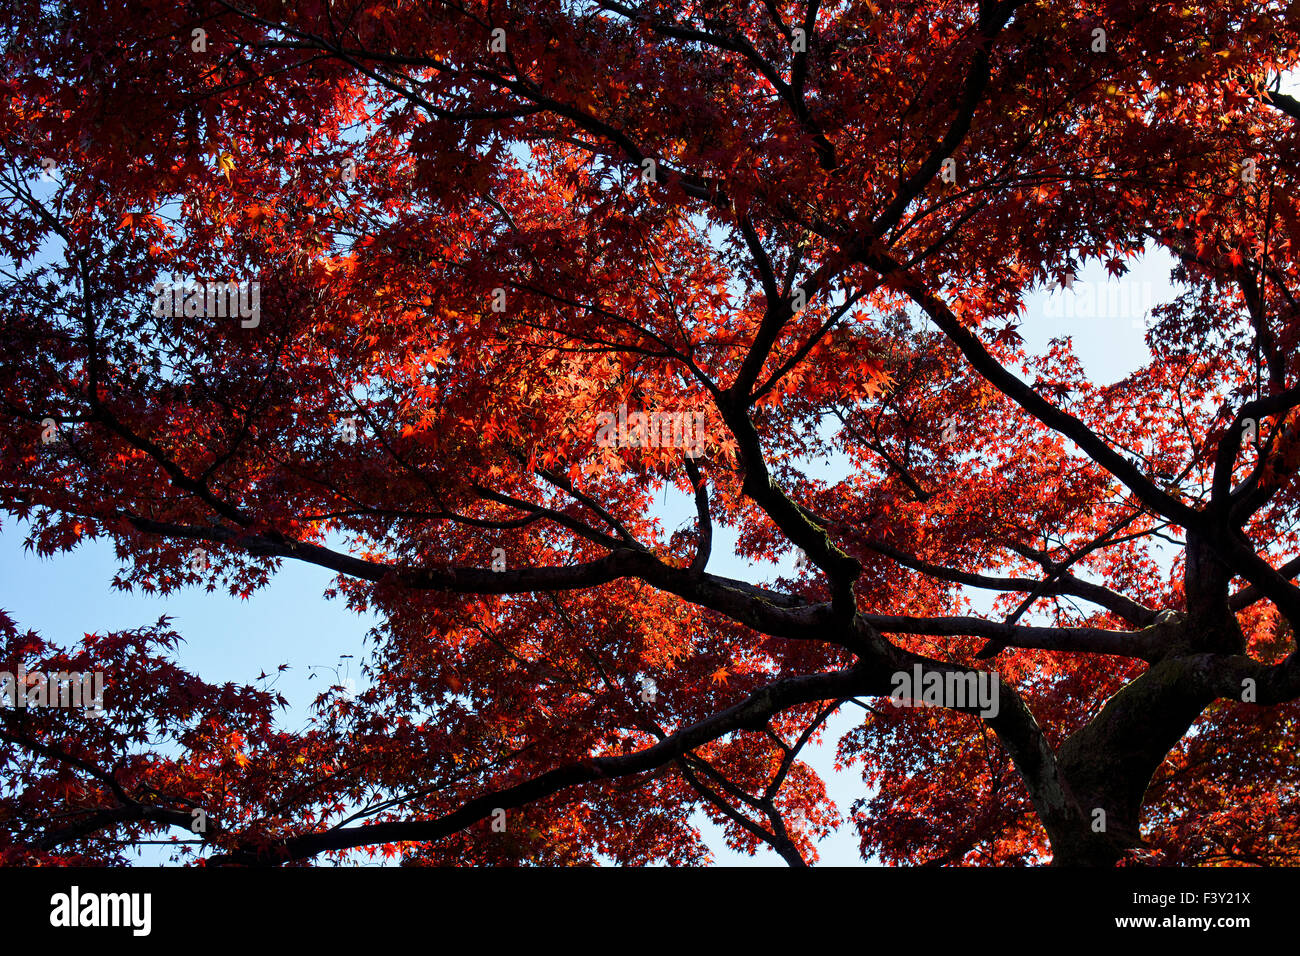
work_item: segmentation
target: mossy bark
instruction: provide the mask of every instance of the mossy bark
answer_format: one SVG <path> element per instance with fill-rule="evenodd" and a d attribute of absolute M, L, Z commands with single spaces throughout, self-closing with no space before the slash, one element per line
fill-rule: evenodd
<path fill-rule="evenodd" d="M 1061 772 L 1083 813 L 1084 833 L 1051 833 L 1057 864 L 1113 865 L 1127 849 L 1140 846 L 1141 809 L 1150 780 L 1161 763 L 1215 696 L 1199 678 L 1198 669 L 1190 658 L 1164 658 L 1114 695 L 1096 716 L 1067 739 L 1056 755 Z"/>

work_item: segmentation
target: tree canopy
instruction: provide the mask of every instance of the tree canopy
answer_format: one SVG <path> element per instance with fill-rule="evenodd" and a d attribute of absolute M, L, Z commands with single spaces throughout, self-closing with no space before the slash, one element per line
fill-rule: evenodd
<path fill-rule="evenodd" d="M 802 866 L 832 828 L 856 826 L 863 854 L 890 863 L 1297 863 L 1298 531 L 1300 104 L 1280 84 L 1300 57 L 1300 4 L 1113 0 L 573 2 L 569 0 L 123 0 L 106 4 L 21 0 L 0 11 L 0 284 L 0 505 L 43 556 L 109 538 L 122 564 L 115 587 L 158 594 L 196 585 L 248 597 L 288 561 L 337 571 L 331 595 L 377 615 L 362 694 L 325 693 L 307 730 L 277 725 L 281 700 L 265 686 L 216 686 L 187 671 L 168 621 L 59 648 L 0 614 L 0 660 L 43 671 L 106 671 L 104 714 L 1 709 L 0 861 L 120 864 L 129 841 L 206 827 L 192 853 L 208 863 L 317 862 L 361 848 L 415 864 L 701 863 L 709 854 L 690 817 L 705 810 L 742 852 L 765 847 Z M 1036 352 L 1018 334 L 1030 297 L 1099 265 L 1120 283 L 1138 258 L 1170 255 L 1174 293 L 1152 311 L 1141 368 L 1112 383 L 1091 380 L 1068 337 Z M 862 799 L 839 807 L 803 756 L 834 712 L 858 714 L 837 755 L 863 773 Z M 695 512 L 681 528 L 663 520 L 666 495 Z M 718 571 L 729 556 L 758 569 L 746 581 Z"/>

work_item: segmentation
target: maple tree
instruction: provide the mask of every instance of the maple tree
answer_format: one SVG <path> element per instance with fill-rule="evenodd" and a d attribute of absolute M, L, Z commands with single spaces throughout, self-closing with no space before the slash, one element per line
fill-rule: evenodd
<path fill-rule="evenodd" d="M 163 593 L 194 585 L 247 597 L 288 560 L 337 571 L 334 595 L 380 616 L 361 694 L 325 693 L 308 730 L 282 730 L 270 690 L 209 684 L 181 669 L 169 621 L 58 650 L 0 616 L 0 658 L 50 670 L 105 667 L 107 713 L 0 710 L 6 779 L 0 857 L 8 862 L 119 863 L 130 840 L 186 829 L 197 807 L 212 821 L 197 855 L 209 863 L 306 862 L 363 849 L 411 863 L 699 863 L 709 855 L 689 818 L 703 808 L 742 852 L 766 846 L 795 866 L 816 860 L 816 842 L 851 816 L 865 853 L 891 863 L 1295 863 L 1300 858 L 1294 745 L 1300 682 L 1296 464 L 1300 104 L 1278 87 L 1300 55 L 1298 3 L 971 2 L 223 0 L 32 3 L 0 12 L 0 231 L 5 309 L 0 329 L 0 502 L 44 555 L 108 537 L 122 562 L 117 587 Z M 1067 338 L 1036 355 L 1015 331 L 1030 295 L 1099 262 L 1115 277 L 1158 248 L 1175 259 L 1176 295 L 1154 310 L 1143 367 L 1110 385 L 1090 381 Z M 897 674 L 997 673 L 997 706 L 889 707 Z M 703 416 L 707 438 L 698 455 L 666 442 L 597 442 L 598 421 L 620 410 Z M 841 809 L 802 755 L 842 709 L 861 711 L 838 756 L 861 768 L 870 796 Z M 256 284 L 256 309 L 211 313 L 212 294 L 170 299 L 158 283 Z M 796 571 L 750 582 L 716 573 L 723 529 L 753 566 L 798 556 Z M 670 491 L 694 507 L 691 522 L 665 528 L 661 505 Z"/>

